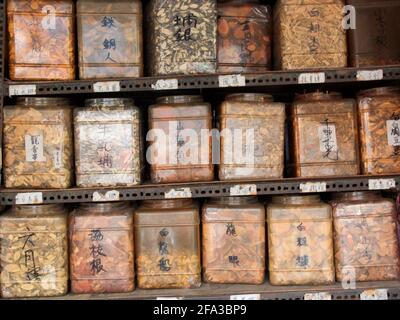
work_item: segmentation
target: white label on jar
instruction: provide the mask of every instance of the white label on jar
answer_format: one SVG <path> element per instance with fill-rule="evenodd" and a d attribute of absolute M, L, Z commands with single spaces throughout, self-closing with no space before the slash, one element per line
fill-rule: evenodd
<path fill-rule="evenodd" d="M 378 69 L 380 70 L 361 70 L 357 72 L 357 80 L 360 81 L 372 81 L 383 80 L 384 75 L 382 69 Z"/>
<path fill-rule="evenodd" d="M 386 289 L 376 289 L 374 290 L 369 290 L 363 291 L 360 295 L 360 299 L 363 300 L 388 300 L 388 290 Z"/>
<path fill-rule="evenodd" d="M 42 9 L 42 13 L 46 15 L 46 16 L 42 18 L 42 28 L 45 30 L 55 30 L 56 28 L 56 9 L 54 6 L 50 5 L 44 5 Z"/>
<path fill-rule="evenodd" d="M 309 182 L 307 183 L 301 183 L 300 186 L 300 190 L 304 193 L 315 193 L 326 192 L 327 183 L 325 182 Z"/>
<path fill-rule="evenodd" d="M 261 295 L 259 294 L 247 294 L 245 295 L 232 295 L 230 296 L 230 300 L 261 300 Z"/>
<path fill-rule="evenodd" d="M 56 169 L 60 169 L 62 166 L 62 155 L 60 150 L 58 149 L 56 149 L 54 153 L 54 166 Z"/>
<path fill-rule="evenodd" d="M 179 86 L 178 79 L 161 79 L 156 82 L 156 84 L 151 85 L 154 90 L 174 90 L 178 89 Z"/>
<path fill-rule="evenodd" d="M 118 81 L 110 81 L 108 82 L 97 82 L 93 84 L 93 91 L 97 93 L 110 92 L 118 92 L 121 90 L 120 87 L 120 82 Z"/>
<path fill-rule="evenodd" d="M 321 72 L 317 73 L 303 73 L 299 75 L 298 82 L 300 84 L 310 84 L 321 83 L 325 83 L 326 80 L 324 72 Z"/>
<path fill-rule="evenodd" d="M 42 133 L 37 135 L 25 135 L 25 147 L 26 161 L 29 162 L 44 162 L 47 160 L 44 156 L 44 141 Z"/>
<path fill-rule="evenodd" d="M 233 196 L 248 196 L 257 195 L 257 187 L 256 185 L 252 185 L 248 184 L 250 185 L 236 185 L 230 188 L 230 195 Z"/>
<path fill-rule="evenodd" d="M 369 190 L 388 190 L 396 187 L 396 183 L 395 179 L 369 179 L 368 182 L 369 186 Z"/>
<path fill-rule="evenodd" d="M 239 74 L 237 75 L 223 75 L 218 77 L 219 83 L 219 87 L 242 87 L 246 86 L 246 77 Z"/>
<path fill-rule="evenodd" d="M 9 95 L 10 97 L 15 96 L 21 96 L 36 95 L 36 85 L 10 85 L 9 88 Z"/>
<path fill-rule="evenodd" d="M 180 188 L 176 189 L 172 189 L 169 191 L 165 193 L 165 199 L 179 199 L 188 198 L 192 198 L 192 193 L 190 188 Z"/>
<path fill-rule="evenodd" d="M 119 191 L 115 190 L 111 190 L 113 191 L 109 191 L 104 194 L 103 194 L 99 192 L 94 192 L 93 195 L 93 202 L 100 202 L 115 201 L 119 201 L 120 197 L 120 195 Z"/>
<path fill-rule="evenodd" d="M 30 193 L 18 193 L 15 198 L 16 205 L 23 205 L 38 204 L 42 204 L 43 202 L 43 196 L 42 192 L 34 192 Z"/>
<path fill-rule="evenodd" d="M 320 151 L 324 153 L 325 156 L 326 154 L 326 158 L 330 158 L 330 155 L 338 151 L 337 139 L 336 130 L 336 126 L 326 121 L 326 122 L 321 124 L 318 130 L 320 146 Z"/>
<path fill-rule="evenodd" d="M 328 293 L 324 292 L 320 292 L 318 293 L 308 293 L 304 295 L 304 300 L 316 300 L 320 301 L 325 300 L 332 300 L 332 295 Z"/>
<path fill-rule="evenodd" d="M 400 146 L 400 119 L 398 120 L 388 120 L 386 121 L 387 125 L 387 130 L 388 144 L 391 146 L 396 146 L 394 147 Z"/>

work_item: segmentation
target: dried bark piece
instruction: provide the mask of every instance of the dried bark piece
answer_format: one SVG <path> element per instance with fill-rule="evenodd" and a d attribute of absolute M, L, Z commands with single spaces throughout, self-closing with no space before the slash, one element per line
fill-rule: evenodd
<path fill-rule="evenodd" d="M 40 297 L 61 296 L 66 294 L 68 289 L 68 253 L 67 230 L 67 213 L 63 207 L 58 205 L 44 205 L 40 206 L 24 206 L 14 207 L 0 216 L 0 265 L 2 269 L 0 280 L 1 295 L 5 298 Z"/>
<path fill-rule="evenodd" d="M 78 44 L 79 54 L 79 71 L 81 79 L 108 78 L 139 77 L 143 76 L 143 46 L 142 17 L 142 5 L 140 0 L 120 0 L 116 1 L 100 0 L 77 0 L 77 9 Z"/>
<path fill-rule="evenodd" d="M 202 74 L 215 73 L 216 69 L 217 53 L 217 9 L 215 0 L 206 0 L 202 1 L 192 0 L 183 0 L 179 1 L 169 0 L 151 0 L 148 6 L 148 40 L 147 57 L 149 72 L 150 75 L 154 76 L 176 74 Z"/>
<path fill-rule="evenodd" d="M 338 68 L 347 66 L 347 52 L 346 33 L 342 26 L 343 10 L 344 4 L 344 0 L 278 0 L 275 7 L 274 14 L 274 60 L 275 68 L 284 70 L 301 69 Z"/>
<path fill-rule="evenodd" d="M 71 289 L 73 293 L 106 293 L 131 292 L 135 289 L 134 276 L 133 209 L 128 203 L 104 203 L 100 204 L 83 204 L 70 215 L 69 222 L 70 255 L 71 277 Z"/>
<path fill-rule="evenodd" d="M 257 198 L 236 197 L 238 198 L 228 198 L 214 199 L 207 203 L 203 206 L 202 225 L 203 278 L 205 282 L 213 283 L 263 284 L 265 275 L 265 252 L 266 248 L 265 239 L 265 210 L 262 204 L 257 202 Z"/>
<path fill-rule="evenodd" d="M 68 105 L 68 100 L 57 98 L 19 98 L 16 106 L 5 106 L 4 111 L 4 175 L 6 188 L 69 188 L 72 182 L 73 154 L 72 117 L 72 107 Z"/>
<path fill-rule="evenodd" d="M 74 1 L 70 0 L 63 0 L 59 1 L 49 0 L 34 0 L 30 1 L 16 0 L 9 0 L 7 6 L 9 45 L 9 53 L 10 79 L 15 80 L 73 80 L 75 77 L 75 40 Z"/>

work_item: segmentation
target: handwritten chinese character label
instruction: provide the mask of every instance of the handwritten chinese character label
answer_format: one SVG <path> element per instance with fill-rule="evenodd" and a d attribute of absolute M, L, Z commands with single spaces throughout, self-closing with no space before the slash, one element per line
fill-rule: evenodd
<path fill-rule="evenodd" d="M 301 232 L 306 230 L 306 227 L 302 224 L 304 223 L 300 223 L 297 227 L 298 231 L 300 231 Z"/>
<path fill-rule="evenodd" d="M 194 40 L 192 36 L 192 29 L 197 27 L 198 21 L 197 17 L 192 13 L 188 13 L 186 16 L 182 16 L 178 15 L 173 18 L 173 24 L 175 28 L 175 33 L 174 35 L 175 41 L 189 41 Z"/>
<path fill-rule="evenodd" d="M 35 253 L 34 248 L 35 250 L 35 240 L 34 242 L 35 233 L 31 232 L 28 227 L 28 232 L 18 238 L 21 242 L 22 246 L 24 261 L 24 265 L 26 269 L 25 277 L 27 281 L 40 280 L 41 274 L 40 275 L 41 268 L 37 264 Z"/>
<path fill-rule="evenodd" d="M 90 242 L 91 240 L 91 245 L 89 248 L 89 252 L 91 259 L 89 263 L 90 269 L 93 275 L 97 275 L 101 272 L 107 272 L 105 269 L 101 258 L 107 256 L 104 250 L 102 242 L 104 240 L 104 236 L 101 230 L 99 229 L 93 229 L 88 235 Z"/>
<path fill-rule="evenodd" d="M 114 19 L 113 17 L 105 16 L 101 21 L 101 26 L 104 28 L 109 28 L 107 29 L 116 28 Z"/>
<path fill-rule="evenodd" d="M 386 22 L 384 16 L 384 9 L 378 8 L 374 10 L 374 16 L 375 22 L 374 26 L 376 26 L 376 30 L 375 43 L 376 45 L 381 47 L 386 48 L 388 47 L 388 43 L 387 32 L 386 33 L 387 27 Z"/>
<path fill-rule="evenodd" d="M 234 224 L 232 223 L 228 223 L 226 226 L 227 230 L 226 231 L 226 235 L 230 236 L 237 237 L 236 229 Z"/>
<path fill-rule="evenodd" d="M 327 119 L 322 123 L 320 125 L 318 131 L 320 146 L 320 150 L 323 154 L 323 157 L 330 160 L 338 160 L 338 150 L 336 130 L 336 126 Z"/>
<path fill-rule="evenodd" d="M 300 267 L 308 267 L 309 265 L 309 257 L 306 255 L 302 256 L 300 256 L 296 258 L 296 265 Z"/>
<path fill-rule="evenodd" d="M 238 257 L 239 256 L 229 256 L 228 259 L 229 263 L 233 264 L 235 266 L 240 266 L 240 261 Z"/>
<path fill-rule="evenodd" d="M 159 267 L 162 272 L 169 272 L 171 269 L 170 262 L 167 256 L 169 254 L 168 243 L 168 237 L 170 232 L 165 228 L 163 228 L 163 229 L 159 231 L 159 239 L 160 237 L 159 244 L 159 252 L 160 254 Z"/>
<path fill-rule="evenodd" d="M 98 133 L 101 138 L 99 140 L 97 149 L 99 158 L 98 159 L 98 165 L 104 168 L 109 168 L 109 169 L 113 168 L 112 143 L 107 138 L 110 133 L 106 126 L 105 125 L 101 125 L 100 124 Z"/>
<path fill-rule="evenodd" d="M 319 37 L 319 33 L 322 31 L 319 23 L 317 19 L 320 17 L 320 12 L 318 8 L 313 8 L 308 12 L 311 19 L 312 17 L 314 20 L 310 22 L 308 29 L 309 35 L 308 44 L 309 50 L 311 54 L 317 54 L 320 47 Z"/>
<path fill-rule="evenodd" d="M 26 161 L 29 162 L 44 162 L 47 160 L 44 156 L 44 141 L 43 136 L 42 134 L 38 134 L 36 135 L 25 135 L 25 149 Z"/>
<path fill-rule="evenodd" d="M 297 245 L 298 247 L 307 246 L 307 238 L 305 237 L 300 237 L 298 238 L 297 239 Z"/>
<path fill-rule="evenodd" d="M 393 156 L 399 156 L 400 154 L 400 114 L 397 114 L 395 112 L 387 122 L 387 130 L 388 144 L 393 147 Z"/>

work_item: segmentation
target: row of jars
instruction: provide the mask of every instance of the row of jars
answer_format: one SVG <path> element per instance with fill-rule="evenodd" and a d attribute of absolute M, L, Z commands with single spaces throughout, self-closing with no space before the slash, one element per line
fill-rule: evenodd
<path fill-rule="evenodd" d="M 102 293 L 129 292 L 135 289 L 135 273 L 138 287 L 144 289 L 171 288 L 195 288 L 200 286 L 203 279 L 206 283 L 227 284 L 261 284 L 265 281 L 266 265 L 266 252 L 268 252 L 269 280 L 272 285 L 312 285 L 333 284 L 335 280 L 345 282 L 397 280 L 400 275 L 399 249 L 396 227 L 396 207 L 394 201 L 374 192 L 335 194 L 329 204 L 322 202 L 318 195 L 273 197 L 266 207 L 254 197 L 217 198 L 207 201 L 202 208 L 202 231 L 200 236 L 199 205 L 191 200 L 174 200 L 146 201 L 138 208 L 127 203 L 82 204 L 69 215 L 67 228 L 67 210 L 59 205 L 15 206 L 0 216 L 1 251 L 0 256 L 1 274 L 0 281 L 1 295 L 6 298 L 63 295 L 67 293 L 69 279 L 72 293 Z"/>
<path fill-rule="evenodd" d="M 400 63 L 400 40 L 399 35 L 400 23 L 397 17 L 400 13 L 399 2 L 388 0 L 346 0 L 352 6 L 344 20 L 343 13 L 345 2 L 341 0 L 278 0 L 272 17 L 271 7 L 255 0 L 241 0 L 221 1 L 211 0 L 149 0 L 145 22 L 142 27 L 142 2 L 138 0 L 76 0 L 76 10 L 74 0 L 9 0 L 7 5 L 9 49 L 9 77 L 13 80 L 75 80 L 75 28 L 77 32 L 79 79 L 139 77 L 144 75 L 143 26 L 146 33 L 148 74 L 152 76 L 182 74 L 261 72 L 271 69 L 272 28 L 274 31 L 274 67 L 282 70 L 345 67 L 349 64 L 353 66 L 391 65 Z M 345 29 L 349 29 L 349 50 L 347 46 Z"/>
<path fill-rule="evenodd" d="M 219 108 L 217 137 L 214 130 L 211 105 L 203 101 L 200 96 L 171 96 L 159 98 L 156 104 L 149 107 L 148 118 L 149 129 L 146 139 L 149 143 L 146 152 L 142 131 L 140 112 L 131 99 L 108 98 L 87 100 L 85 107 L 75 108 L 72 121 L 72 108 L 64 98 L 17 98 L 17 105 L 4 107 L 4 172 L 6 188 L 70 188 L 74 177 L 74 153 L 76 182 L 77 187 L 106 187 L 139 185 L 142 181 L 145 155 L 149 164 L 151 183 L 203 182 L 214 180 L 214 163 L 219 164 L 219 180 L 262 180 L 283 178 L 285 166 L 285 105 L 264 94 L 234 94 L 227 97 Z M 289 164 L 286 168 L 289 176 L 300 177 L 351 176 L 362 173 L 368 175 L 393 174 L 400 173 L 400 89 L 392 87 L 362 91 L 358 96 L 358 101 L 343 98 L 339 93 L 315 93 L 298 95 L 291 108 L 289 137 Z"/>

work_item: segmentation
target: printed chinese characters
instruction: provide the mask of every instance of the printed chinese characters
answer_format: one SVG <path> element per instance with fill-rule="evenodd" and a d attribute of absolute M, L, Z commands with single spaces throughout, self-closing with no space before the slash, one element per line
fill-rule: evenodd
<path fill-rule="evenodd" d="M 117 43 L 115 38 L 106 38 L 103 42 L 103 50 L 107 50 L 107 57 L 106 55 L 105 61 L 111 61 L 115 63 L 117 63 L 117 61 L 112 58 L 112 50 L 116 50 L 117 48 Z M 104 28 L 108 29 L 117 28 L 115 24 L 115 21 L 113 17 L 111 17 L 105 16 L 101 21 L 101 27 Z"/>
<path fill-rule="evenodd" d="M 24 250 L 24 264 L 26 268 L 26 280 L 30 281 L 35 280 L 40 280 L 40 276 L 41 276 L 40 272 L 41 268 L 37 266 L 35 258 L 35 245 L 34 241 L 35 233 L 30 233 L 29 227 L 28 229 L 28 233 L 18 238 L 20 239 L 18 240 L 22 240 L 24 244 L 23 245 L 22 250 Z"/>
<path fill-rule="evenodd" d="M 309 256 L 307 255 L 296 256 L 296 265 L 300 267 L 307 268 L 309 265 Z M 304 247 L 308 246 L 308 244 L 307 237 L 302 235 L 301 235 L 297 237 L 297 247 Z M 306 231 L 306 228 L 302 222 L 301 224 L 297 226 L 297 231 L 298 229 L 299 233 L 302 233 Z"/>
<path fill-rule="evenodd" d="M 169 272 L 171 269 L 170 262 L 167 256 L 169 254 L 168 247 L 167 238 L 169 234 L 169 231 L 165 228 L 159 232 L 160 237 L 159 246 L 159 252 L 161 256 L 161 258 L 159 261 L 160 270 L 163 272 Z"/>
<path fill-rule="evenodd" d="M 321 31 L 320 25 L 317 20 L 320 16 L 320 11 L 316 8 L 312 8 L 309 12 L 310 17 L 315 19 L 317 21 L 311 21 L 310 23 L 309 30 L 310 36 L 308 44 L 309 49 L 311 54 L 317 54 L 320 47 L 320 45 L 318 35 Z"/>
<path fill-rule="evenodd" d="M 100 229 L 93 229 L 89 234 L 89 238 L 91 242 L 90 251 L 90 255 L 92 260 L 90 262 L 90 267 L 91 271 L 94 276 L 99 274 L 101 272 L 107 272 L 104 268 L 101 258 L 107 256 L 104 251 L 104 249 L 102 243 L 104 237 Z"/>
<path fill-rule="evenodd" d="M 227 235 L 235 237 L 237 237 L 236 229 L 234 224 L 233 223 L 229 223 L 225 226 L 227 227 L 226 234 Z"/>
<path fill-rule="evenodd" d="M 194 14 L 190 13 L 189 12 L 186 16 L 182 16 L 178 15 L 173 18 L 173 24 L 174 26 L 177 30 L 174 35 L 175 40 L 178 41 L 187 41 L 194 40 L 192 36 L 192 29 L 197 27 L 198 22 L 197 18 Z"/>
<path fill-rule="evenodd" d="M 113 157 L 111 152 L 112 150 L 112 143 L 107 141 L 108 131 L 106 126 L 104 125 L 100 125 L 98 134 L 103 138 L 99 140 L 98 149 L 97 147 L 99 157 L 98 164 L 104 168 L 112 168 L 113 166 Z"/>
<path fill-rule="evenodd" d="M 323 153 L 323 157 L 326 159 L 333 160 L 338 160 L 338 150 L 337 145 L 336 128 L 335 124 L 331 123 L 329 119 L 325 119 L 325 120 L 321 125 L 319 129 L 320 148 Z"/>
<path fill-rule="evenodd" d="M 399 156 L 400 154 L 400 114 L 394 112 L 387 123 L 388 137 L 389 145 L 393 146 L 393 156 Z"/>

